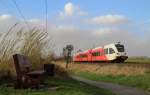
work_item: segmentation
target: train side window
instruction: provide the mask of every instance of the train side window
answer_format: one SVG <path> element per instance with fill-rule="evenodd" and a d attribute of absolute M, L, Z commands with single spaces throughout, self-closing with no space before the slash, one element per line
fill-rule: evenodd
<path fill-rule="evenodd" d="M 114 49 L 110 48 L 109 49 L 109 54 L 111 54 L 115 53 Z"/>
<path fill-rule="evenodd" d="M 104 49 L 105 54 L 109 54 L 108 49 L 107 47 L 106 49 Z"/>
<path fill-rule="evenodd" d="M 96 51 L 95 56 L 98 56 L 98 52 L 97 53 Z"/>
<path fill-rule="evenodd" d="M 101 52 L 98 52 L 98 56 L 101 56 Z"/>
<path fill-rule="evenodd" d="M 94 56 L 94 53 L 92 53 L 92 56 Z"/>
<path fill-rule="evenodd" d="M 96 56 L 98 56 L 98 52 L 96 52 Z"/>
<path fill-rule="evenodd" d="M 109 54 L 109 49 L 107 47 L 106 52 L 106 54 Z"/>
<path fill-rule="evenodd" d="M 95 51 L 93 54 L 92 52 L 92 56 L 96 56 L 96 55 Z"/>
<path fill-rule="evenodd" d="M 95 52 L 91 54 L 93 55 L 91 56 L 100 56 L 100 52 Z"/>
<path fill-rule="evenodd" d="M 98 52 L 97 51 L 96 56 L 100 56 L 100 52 Z"/>
<path fill-rule="evenodd" d="M 92 53 L 92 56 L 95 56 L 95 53 Z"/>
<path fill-rule="evenodd" d="M 88 57 L 87 56 L 86 54 L 83 54 L 79 57 L 84 58 Z"/>

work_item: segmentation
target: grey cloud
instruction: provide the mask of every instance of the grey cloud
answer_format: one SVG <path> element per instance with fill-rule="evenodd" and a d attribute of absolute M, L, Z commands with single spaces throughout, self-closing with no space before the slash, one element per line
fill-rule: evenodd
<path fill-rule="evenodd" d="M 97 16 L 90 18 L 87 20 L 85 21 L 88 23 L 94 24 L 105 25 L 115 25 L 118 24 L 116 25 L 121 24 L 128 23 L 129 21 L 130 20 L 126 17 L 122 15 L 114 14 L 109 14 L 107 15 L 103 15 Z"/>

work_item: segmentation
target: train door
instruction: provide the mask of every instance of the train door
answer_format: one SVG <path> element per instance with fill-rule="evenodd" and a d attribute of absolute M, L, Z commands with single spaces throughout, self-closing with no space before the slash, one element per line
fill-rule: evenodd
<path fill-rule="evenodd" d="M 116 56 L 114 48 L 114 44 L 112 44 L 104 46 L 104 49 L 105 55 L 107 59 L 107 61 L 112 61 L 116 59 Z"/>
<path fill-rule="evenodd" d="M 88 53 L 88 62 L 91 62 L 92 60 L 92 50 L 89 50 Z"/>
<path fill-rule="evenodd" d="M 108 55 L 107 56 L 109 60 L 110 61 L 114 60 L 116 58 L 115 51 L 113 48 L 108 48 Z"/>

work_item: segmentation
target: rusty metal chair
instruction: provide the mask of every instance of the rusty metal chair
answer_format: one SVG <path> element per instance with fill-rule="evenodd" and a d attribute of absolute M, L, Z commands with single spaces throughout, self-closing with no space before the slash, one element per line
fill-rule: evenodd
<path fill-rule="evenodd" d="M 30 62 L 26 56 L 18 54 L 14 54 L 16 55 L 13 55 L 14 63 L 17 77 L 16 79 L 15 88 L 39 88 L 41 84 L 42 84 L 44 80 L 44 76 L 45 72 L 44 70 L 32 70 L 32 66 Z"/>

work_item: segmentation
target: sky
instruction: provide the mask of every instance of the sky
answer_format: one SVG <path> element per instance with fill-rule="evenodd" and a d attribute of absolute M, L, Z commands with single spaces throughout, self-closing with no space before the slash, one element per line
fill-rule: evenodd
<path fill-rule="evenodd" d="M 150 0 L 48 0 L 48 30 L 50 34 L 51 34 L 55 44 L 55 53 L 60 54 L 63 47 L 68 44 L 73 44 L 76 52 L 79 48 L 84 50 L 115 42 L 121 42 L 125 45 L 127 53 L 131 56 L 150 56 L 150 43 L 149 45 L 150 37 L 150 11 L 149 13 L 150 7 Z M 45 9 L 45 0 L 14 0 L 18 5 L 21 11 L 27 22 L 33 25 L 38 26 L 45 27 L 45 16 L 46 18 Z M 19 21 L 23 23 L 23 19 L 12 0 L 0 0 L 0 30 L 4 32 L 14 23 Z"/>

